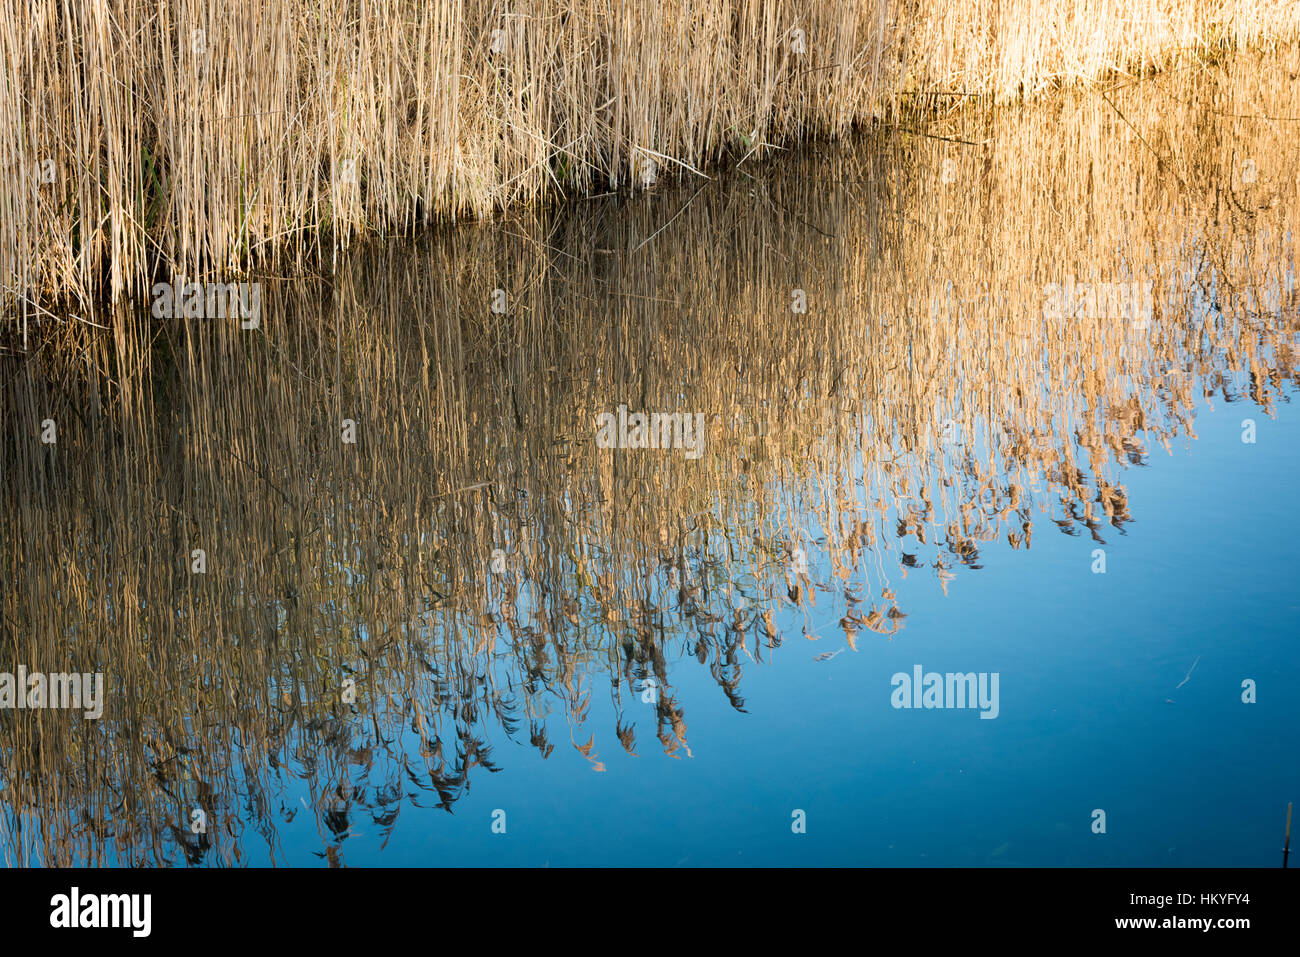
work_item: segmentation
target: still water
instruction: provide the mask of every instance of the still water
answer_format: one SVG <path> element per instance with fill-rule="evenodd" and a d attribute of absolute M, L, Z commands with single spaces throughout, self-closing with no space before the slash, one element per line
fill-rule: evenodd
<path fill-rule="evenodd" d="M 67 709 L 0 708 L 0 841 L 7 864 L 286 865 L 1277 865 L 1287 801 L 1300 800 L 1300 587 L 1295 576 L 1298 348 L 1296 54 L 1284 52 L 993 113 L 954 109 L 925 130 L 877 129 L 846 145 L 815 144 L 648 195 L 601 197 L 420 238 L 353 246 L 326 278 L 262 279 L 261 322 L 153 318 L 146 302 L 91 325 L 49 322 L 3 360 L 0 669 L 103 674 L 102 716 Z M 654 448 L 638 448 L 637 413 L 657 413 Z"/>

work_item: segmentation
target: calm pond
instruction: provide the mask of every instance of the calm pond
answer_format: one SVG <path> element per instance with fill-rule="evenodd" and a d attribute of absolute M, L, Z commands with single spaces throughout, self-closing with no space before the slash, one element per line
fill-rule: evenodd
<path fill-rule="evenodd" d="M 261 278 L 257 321 L 157 317 L 141 302 L 104 323 L 45 323 L 2 359 L 0 742 L 0 844 L 7 864 L 342 865 L 1278 865 L 1287 801 L 1300 800 L 1300 586 L 1296 581 L 1297 335 L 1298 85 L 1267 56 L 994 112 L 957 110 L 920 131 L 878 129 L 851 143 L 810 145 L 633 196 L 602 196 L 418 238 L 354 245 L 325 278 Z M 102 675 L 98 701 L 57 708 L 56 675 Z M 42 707 L 25 707 L 33 676 L 50 676 Z"/>

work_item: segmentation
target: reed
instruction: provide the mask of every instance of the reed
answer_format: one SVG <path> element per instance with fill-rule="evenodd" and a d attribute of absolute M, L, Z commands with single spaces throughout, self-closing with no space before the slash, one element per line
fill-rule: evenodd
<path fill-rule="evenodd" d="M 914 0 L 902 4 L 905 21 L 903 55 L 907 64 L 903 89 L 961 91 L 1008 101 L 1036 95 L 1063 85 L 1094 85 L 1101 81 L 1180 68 L 1239 47 L 1271 47 L 1294 38 L 1300 25 L 1300 10 L 1286 0 L 978 0 L 953 5 L 933 0 Z"/>
<path fill-rule="evenodd" d="M 608 4 L 569 0 L 181 0 L 161 7 L 147 0 L 1 0 L 0 169 L 0 315 L 25 327 L 50 311 L 93 321 L 101 302 L 143 296 L 155 281 L 216 278 L 271 265 L 287 273 L 333 266 L 336 254 L 361 233 L 407 233 L 426 223 L 483 217 L 513 204 L 696 177 L 719 160 L 746 161 L 803 137 L 836 136 L 877 119 L 934 109 L 931 94 L 959 91 L 998 97 L 1036 93 L 1051 85 L 1176 64 L 1226 48 L 1294 36 L 1299 13 L 1287 0 L 984 0 L 960 5 L 914 0 L 629 0 Z"/>

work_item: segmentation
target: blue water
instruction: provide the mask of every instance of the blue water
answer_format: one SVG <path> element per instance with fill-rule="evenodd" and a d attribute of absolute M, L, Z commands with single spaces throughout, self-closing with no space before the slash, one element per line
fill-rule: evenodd
<path fill-rule="evenodd" d="M 348 865 L 900 865 L 1277 866 L 1287 801 L 1299 798 L 1300 591 L 1293 568 L 1300 524 L 1292 507 L 1300 422 L 1285 400 L 1271 419 L 1246 401 L 1199 408 L 1195 440 L 1151 451 L 1146 465 L 1122 472 L 1134 520 L 1121 532 L 1105 526 L 1106 573 L 1093 574 L 1093 539 L 1065 535 L 1038 515 L 1031 549 L 1012 550 L 1004 541 L 984 546 L 980 571 L 959 567 L 945 598 L 932 572 L 922 568 L 890 581 L 909 617 L 892 639 L 861 631 L 856 652 L 848 649 L 837 625 L 845 604 L 820 593 L 805 640 L 803 612 L 786 607 L 776 618 L 786 643 L 757 664 L 744 659 L 745 714 L 731 708 L 705 668 L 688 659 L 671 669 L 677 700 L 685 703 L 691 756 L 666 757 L 653 739 L 653 709 L 631 696 L 640 757 L 626 755 L 611 735 L 616 713 L 598 685 L 585 728 L 596 735 L 601 774 L 561 736 L 549 758 L 487 726 L 499 774 L 476 773 L 452 812 L 404 803 L 385 848 L 363 811 L 339 854 Z M 919 664 L 926 670 L 999 673 L 1000 714 L 982 721 L 977 710 L 892 708 L 890 676 Z M 306 811 L 280 829 L 285 861 L 318 862 L 323 837 Z M 1257 443 L 1241 442 L 1243 417 L 1257 421 Z M 812 580 L 832 580 L 814 549 Z M 1257 684 L 1257 702 L 1242 703 L 1244 680 Z M 1105 811 L 1105 833 L 1093 833 L 1093 810 Z M 495 811 L 504 811 L 505 834 L 492 832 Z M 820 663 L 813 656 L 838 648 L 845 652 Z M 288 803 L 311 797 L 290 787 Z M 791 827 L 801 809 L 807 831 Z"/>

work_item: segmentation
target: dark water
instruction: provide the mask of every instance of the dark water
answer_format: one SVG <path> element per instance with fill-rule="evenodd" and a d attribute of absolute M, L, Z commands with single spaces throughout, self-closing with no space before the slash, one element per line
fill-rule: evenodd
<path fill-rule="evenodd" d="M 678 188 L 516 215 L 496 224 L 352 248 L 329 279 L 262 280 L 261 322 L 153 318 L 146 304 L 105 319 L 111 330 L 48 322 L 3 368 L 2 669 L 103 674 L 103 714 L 94 721 L 71 709 L 0 709 L 0 837 L 8 864 L 503 864 L 1276 865 L 1287 803 L 1300 797 L 1300 586 L 1296 586 L 1297 194 L 1296 92 L 1262 61 L 989 115 L 957 112 L 923 136 L 888 130 L 845 146 L 811 146 Z M 895 707 L 895 675 L 969 673 L 988 695 L 982 707 Z M 601 448 L 620 407 L 681 415 L 673 448 Z"/>

